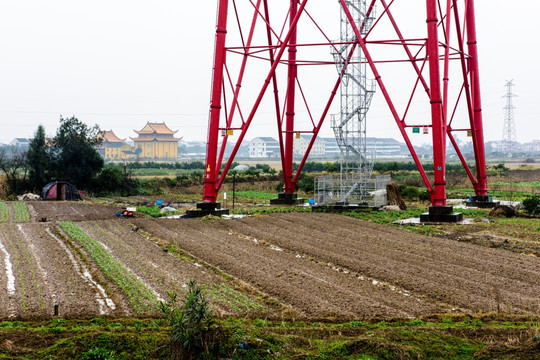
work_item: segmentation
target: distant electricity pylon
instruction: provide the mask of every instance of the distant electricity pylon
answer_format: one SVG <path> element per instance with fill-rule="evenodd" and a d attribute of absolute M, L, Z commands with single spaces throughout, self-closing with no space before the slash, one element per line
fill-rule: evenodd
<path fill-rule="evenodd" d="M 502 149 L 504 153 L 508 154 L 512 154 L 515 149 L 514 147 L 517 141 L 516 138 L 516 134 L 514 118 L 514 110 L 515 106 L 513 106 L 512 98 L 518 96 L 512 93 L 513 80 L 511 80 L 506 82 L 507 93 L 502 97 L 506 99 L 506 104 L 504 108 L 505 112 L 503 131 L 502 140 Z"/>

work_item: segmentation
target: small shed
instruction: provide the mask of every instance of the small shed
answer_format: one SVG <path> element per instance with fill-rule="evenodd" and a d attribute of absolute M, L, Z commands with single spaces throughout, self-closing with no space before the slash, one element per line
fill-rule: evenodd
<path fill-rule="evenodd" d="M 63 181 L 56 181 L 48 183 L 43 189 L 41 195 L 42 200 L 82 200 L 81 194 L 77 188 L 73 184 Z"/>

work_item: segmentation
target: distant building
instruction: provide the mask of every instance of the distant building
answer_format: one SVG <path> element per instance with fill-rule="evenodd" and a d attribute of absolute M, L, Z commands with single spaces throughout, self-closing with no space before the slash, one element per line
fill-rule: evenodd
<path fill-rule="evenodd" d="M 380 158 L 388 158 L 399 157 L 410 154 L 405 145 L 397 140 L 392 138 L 382 138 L 366 137 L 366 144 L 367 154 L 369 158 L 372 153 L 375 159 Z"/>
<path fill-rule="evenodd" d="M 341 154 L 341 151 L 338 145 L 335 137 L 324 137 L 326 138 L 321 138 L 325 143 L 325 157 L 330 158 L 339 158 Z"/>
<path fill-rule="evenodd" d="M 166 123 L 154 123 L 148 122 L 143 129 L 139 131 L 134 130 L 139 136 L 136 138 L 131 138 L 134 143 L 134 150 L 135 154 L 144 159 L 167 160 L 177 160 L 178 156 L 178 142 L 182 139 L 173 137 L 179 130 L 173 131 L 167 127 Z"/>
<path fill-rule="evenodd" d="M 303 135 L 298 138 L 294 139 L 293 151 L 294 155 L 298 155 L 303 156 L 306 152 L 312 138 L 312 136 Z M 310 153 L 310 157 L 322 157 L 326 156 L 326 142 L 321 138 L 316 138 L 311 149 Z"/>
<path fill-rule="evenodd" d="M 30 145 L 30 141 L 32 140 L 25 138 L 16 138 L 12 140 L 8 145 L 12 146 L 16 146 L 27 147 Z"/>
<path fill-rule="evenodd" d="M 257 137 L 249 142 L 249 158 L 258 158 L 279 157 L 280 153 L 280 149 L 279 142 L 273 138 L 269 137 Z"/>
<path fill-rule="evenodd" d="M 202 141 L 182 141 L 179 145 L 179 156 L 183 158 L 205 158 L 206 154 L 206 142 Z"/>
<path fill-rule="evenodd" d="M 529 153 L 540 153 L 540 140 L 533 140 L 532 142 L 524 143 L 523 146 L 523 151 Z"/>
<path fill-rule="evenodd" d="M 405 144 L 398 141 L 392 138 L 382 138 L 366 137 L 366 149 L 368 158 L 374 157 L 375 159 L 380 158 L 395 158 L 408 156 L 409 152 Z M 340 157 L 341 151 L 335 138 L 329 137 L 323 139 L 325 143 L 325 157 L 330 158 L 335 158 Z"/>
<path fill-rule="evenodd" d="M 509 143 L 505 141 L 501 140 L 496 140 L 498 141 L 491 141 L 486 143 L 485 145 L 486 151 L 488 151 L 498 153 L 502 153 L 507 152 L 509 147 Z M 514 152 L 518 152 L 522 151 L 522 146 L 519 142 L 514 142 L 510 145 Z"/>
<path fill-rule="evenodd" d="M 409 153 L 405 144 L 391 138 L 379 138 L 367 137 L 366 142 L 367 154 L 376 158 L 392 158 L 407 157 Z M 279 144 L 278 140 L 268 137 L 259 137 L 252 140 L 249 144 L 249 157 L 255 158 L 276 157 L 280 155 Z M 310 158 L 316 157 L 320 158 L 335 159 L 340 157 L 341 151 L 335 138 L 331 137 L 317 138 L 314 142 L 310 152 Z M 294 156 L 300 156 L 304 155 L 311 140 L 311 136 L 304 135 L 294 139 Z"/>
<path fill-rule="evenodd" d="M 101 134 L 103 141 L 101 145 L 99 146 L 98 151 L 105 159 L 110 160 L 123 160 L 135 158 L 135 154 L 132 147 L 126 143 L 126 139 L 121 139 L 116 136 L 112 130 L 107 131 L 102 131 Z"/>

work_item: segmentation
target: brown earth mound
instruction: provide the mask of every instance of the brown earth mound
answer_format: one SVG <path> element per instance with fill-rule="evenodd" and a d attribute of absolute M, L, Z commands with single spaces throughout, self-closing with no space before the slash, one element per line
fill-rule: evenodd
<path fill-rule="evenodd" d="M 489 216 L 496 217 L 504 217 L 508 218 L 521 216 L 520 212 L 515 209 L 514 207 L 505 205 L 500 205 L 495 207 L 490 211 Z"/>
<path fill-rule="evenodd" d="M 403 199 L 400 194 L 398 189 L 396 185 L 392 183 L 386 185 L 386 187 L 388 203 L 390 205 L 398 205 L 400 210 L 405 210 L 408 208 L 407 207 Z"/>

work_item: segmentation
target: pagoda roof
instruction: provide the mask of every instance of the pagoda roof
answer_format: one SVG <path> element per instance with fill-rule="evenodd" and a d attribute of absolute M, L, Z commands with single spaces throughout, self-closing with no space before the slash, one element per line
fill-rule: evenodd
<path fill-rule="evenodd" d="M 138 137 L 136 138 L 130 137 L 130 139 L 136 142 L 142 142 L 161 141 L 167 141 L 169 142 L 174 141 L 178 142 L 178 141 L 182 140 L 182 137 L 178 138 L 172 137 L 168 137 L 156 135 L 157 136 L 149 137 L 143 137 L 145 138 Z"/>
<path fill-rule="evenodd" d="M 126 141 L 126 139 L 121 139 L 116 136 L 112 130 L 108 130 L 110 131 L 102 131 L 101 134 L 102 137 L 104 142 L 117 143 L 122 143 Z"/>
<path fill-rule="evenodd" d="M 133 130 L 138 134 L 149 134 L 153 133 L 160 134 L 174 134 L 178 132 L 178 130 L 174 131 L 168 128 L 168 126 L 164 123 L 166 122 L 159 123 L 155 123 L 147 122 L 147 123 L 143 128 L 143 129 L 139 131 Z"/>

